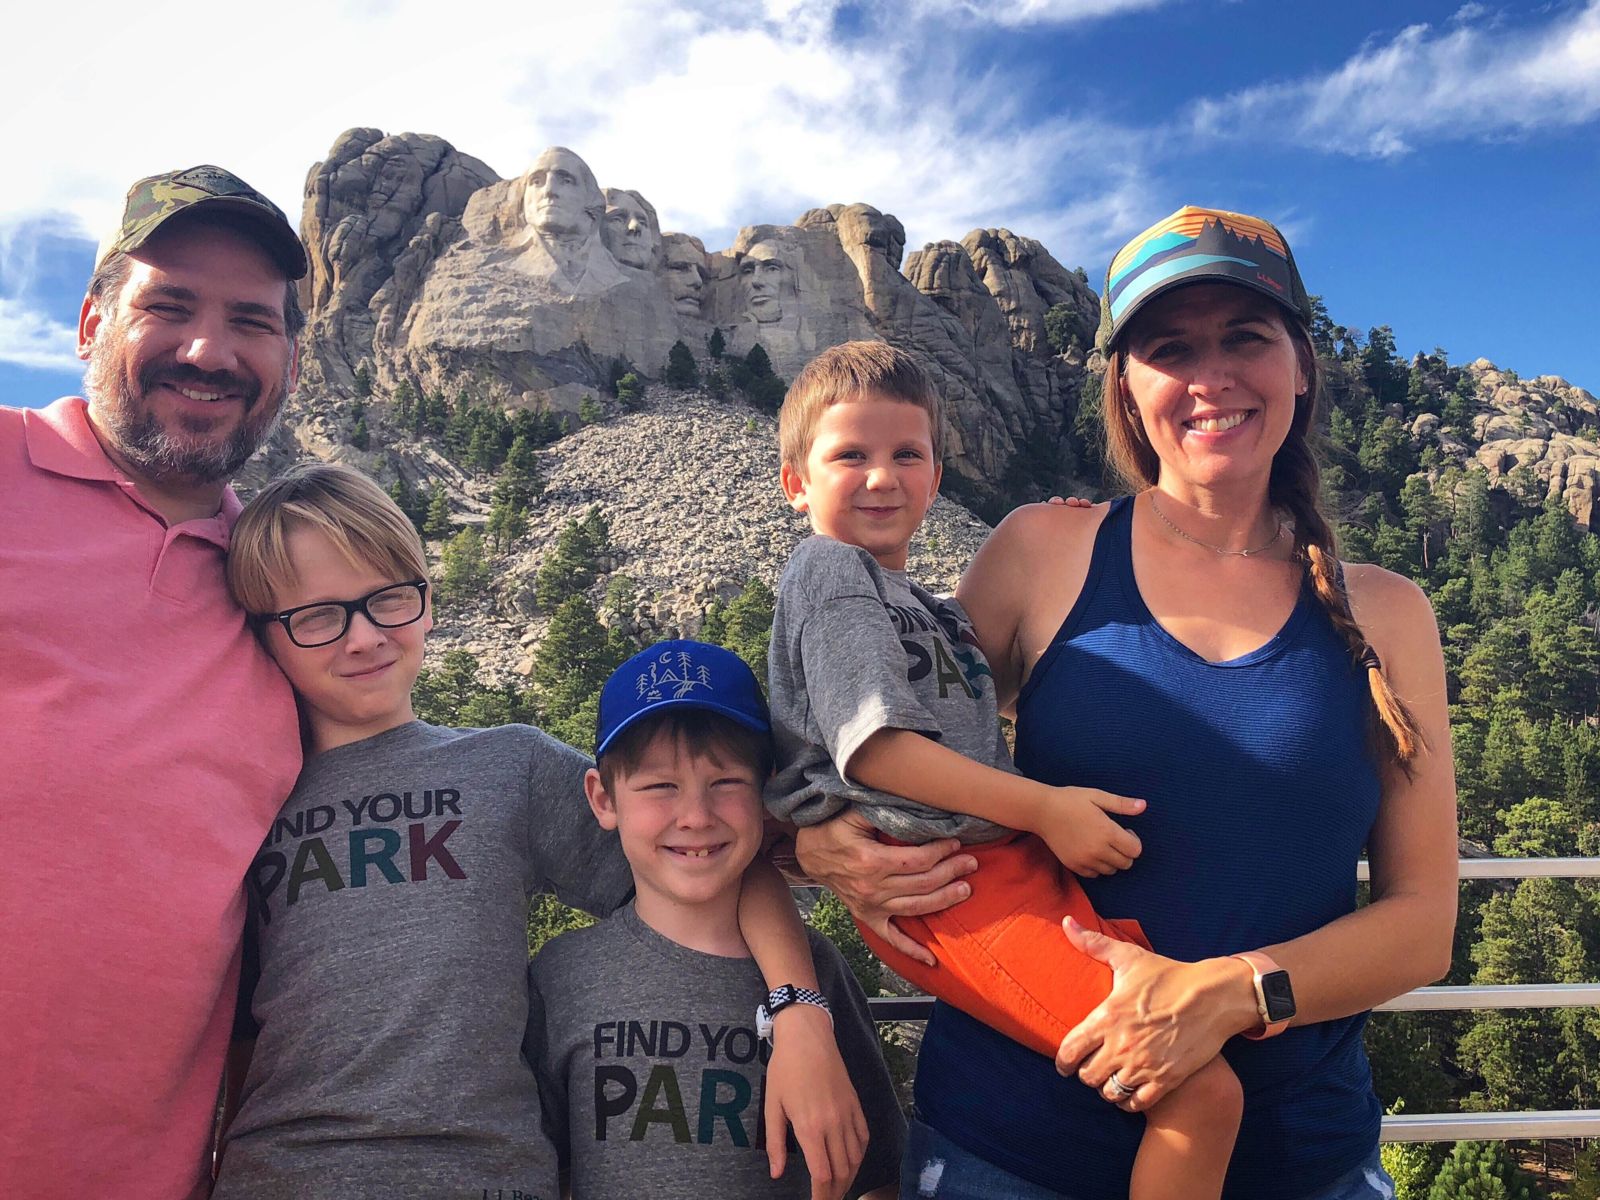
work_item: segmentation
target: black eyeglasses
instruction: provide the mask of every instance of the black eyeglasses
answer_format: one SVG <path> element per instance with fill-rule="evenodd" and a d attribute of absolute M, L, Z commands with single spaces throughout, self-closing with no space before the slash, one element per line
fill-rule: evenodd
<path fill-rule="evenodd" d="M 293 644 L 303 648 L 315 648 L 336 642 L 344 636 L 355 613 L 362 613 L 373 625 L 384 628 L 398 628 L 417 621 L 425 611 L 426 580 L 414 580 L 385 586 L 352 601 L 328 601 L 294 607 L 277 613 L 252 615 L 252 620 L 262 626 L 274 622 L 281 623 Z"/>

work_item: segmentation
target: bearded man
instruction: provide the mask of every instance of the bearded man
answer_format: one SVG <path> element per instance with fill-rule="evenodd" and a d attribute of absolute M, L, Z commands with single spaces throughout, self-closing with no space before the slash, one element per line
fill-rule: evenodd
<path fill-rule="evenodd" d="M 4 802 L 0 807 L 0 1064 L 0 1196 L 200 1197 L 208 1192 L 210 1134 L 236 996 L 245 901 L 241 880 L 299 770 L 300 756 L 294 705 L 286 683 L 255 640 L 225 586 L 224 558 L 239 503 L 227 482 L 270 432 L 296 377 L 296 338 L 304 322 L 293 282 L 306 274 L 306 254 L 283 213 L 241 179 L 211 165 L 144 179 L 129 191 L 121 226 L 103 246 L 79 316 L 79 356 L 87 361 L 85 393 L 36 411 L 0 407 L 0 733 Z"/>

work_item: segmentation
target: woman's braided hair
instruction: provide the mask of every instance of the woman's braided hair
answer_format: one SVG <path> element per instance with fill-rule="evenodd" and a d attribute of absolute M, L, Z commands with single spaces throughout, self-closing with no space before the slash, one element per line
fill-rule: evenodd
<path fill-rule="evenodd" d="M 1269 502 L 1292 518 L 1295 556 L 1301 563 L 1317 597 L 1348 649 L 1353 663 L 1365 668 L 1371 695 L 1371 735 L 1379 759 L 1408 771 L 1424 740 L 1408 707 L 1392 689 L 1380 661 L 1351 612 L 1335 531 L 1322 510 L 1320 467 L 1311 441 L 1322 388 L 1322 372 L 1305 325 L 1284 313 L 1284 325 L 1293 340 L 1308 387 L 1297 397 L 1290 431 L 1274 457 L 1269 480 Z M 1156 485 L 1161 463 L 1148 441 L 1125 385 L 1123 350 L 1113 347 L 1109 353 L 1103 377 L 1102 413 L 1108 463 L 1129 492 L 1135 493 Z"/>

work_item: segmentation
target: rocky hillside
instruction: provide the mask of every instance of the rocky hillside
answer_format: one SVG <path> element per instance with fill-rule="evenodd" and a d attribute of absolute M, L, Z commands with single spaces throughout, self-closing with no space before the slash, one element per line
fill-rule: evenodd
<path fill-rule="evenodd" d="M 464 605 L 444 604 L 434 641 L 442 649 L 462 647 L 477 657 L 489 682 L 526 676 L 550 614 L 540 604 L 534 579 L 562 529 L 598 506 L 609 524 L 609 546 L 600 576 L 586 591 L 605 621 L 620 622 L 625 633 L 639 641 L 696 634 L 713 602 L 733 600 L 752 578 L 773 586 L 795 543 L 810 532 L 804 518 L 789 508 L 779 490 L 776 419 L 743 404 L 713 400 L 702 392 L 647 388 L 636 412 L 612 404 L 603 419 L 560 438 L 537 455 L 544 488 L 527 516 L 526 531 L 502 554 L 491 556 L 491 582 L 482 599 Z M 345 462 L 363 469 L 387 486 L 402 478 L 414 489 L 445 488 L 459 526 L 482 528 L 492 507 L 493 478 L 460 469 L 434 440 L 395 430 L 383 405 L 368 406 L 369 450 L 351 445 L 350 401 L 298 397 L 273 443 L 240 480 L 246 490 L 301 457 Z M 951 590 L 989 528 L 964 508 L 941 497 L 913 545 L 908 568 L 919 581 L 936 590 Z M 605 610 L 602 600 L 617 574 L 631 581 L 635 598 L 620 617 Z"/>

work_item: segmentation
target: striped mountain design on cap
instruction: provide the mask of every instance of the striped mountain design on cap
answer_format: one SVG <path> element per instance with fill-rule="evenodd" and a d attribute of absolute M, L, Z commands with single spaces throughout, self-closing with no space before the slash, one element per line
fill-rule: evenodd
<path fill-rule="evenodd" d="M 1221 210 L 1186 206 L 1138 235 L 1119 251 L 1109 267 L 1104 295 L 1100 346 L 1104 349 L 1138 308 L 1147 300 L 1179 284 L 1207 280 L 1237 283 L 1270 296 L 1308 321 L 1309 303 L 1285 239 L 1273 225 L 1257 217 Z"/>

